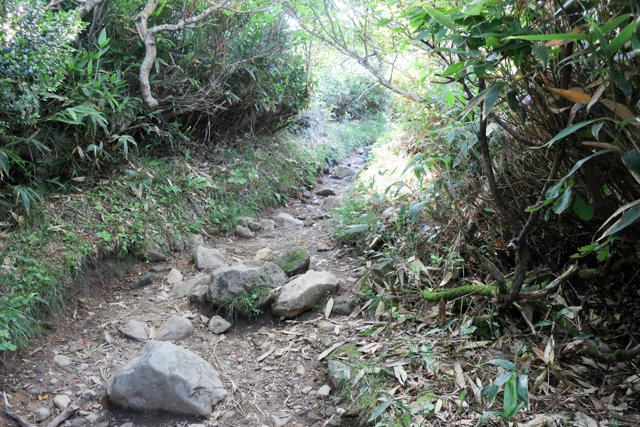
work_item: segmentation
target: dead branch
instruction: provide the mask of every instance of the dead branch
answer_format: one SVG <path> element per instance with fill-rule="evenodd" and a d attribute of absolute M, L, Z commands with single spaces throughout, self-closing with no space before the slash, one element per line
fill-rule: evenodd
<path fill-rule="evenodd" d="M 4 408 L 5 413 L 8 417 L 12 419 L 21 427 L 38 427 L 34 424 L 30 423 L 26 421 L 12 409 L 9 403 L 5 392 L 3 392 Z M 74 404 L 72 404 L 63 411 L 46 426 L 49 427 L 57 427 L 61 424 L 67 419 L 80 410 L 80 407 Z"/>
<path fill-rule="evenodd" d="M 522 293 L 520 293 L 520 299 L 537 299 L 545 297 L 550 293 L 556 289 L 565 282 L 576 273 L 579 269 L 577 265 L 572 265 L 561 275 L 552 281 L 549 285 L 542 289 L 537 291 Z"/>
<path fill-rule="evenodd" d="M 135 20 L 138 33 L 145 46 L 145 55 L 140 67 L 139 76 L 141 95 L 146 106 L 151 109 L 155 109 L 159 104 L 158 100 L 152 95 L 149 80 L 150 73 L 154 65 L 157 53 L 156 44 L 156 34 L 165 31 L 179 31 L 192 24 L 199 22 L 224 6 L 229 0 L 222 0 L 206 9 L 200 14 L 181 20 L 174 24 L 163 24 L 148 28 L 148 20 L 158 6 L 160 0 L 148 0 L 143 10 L 137 15 Z"/>

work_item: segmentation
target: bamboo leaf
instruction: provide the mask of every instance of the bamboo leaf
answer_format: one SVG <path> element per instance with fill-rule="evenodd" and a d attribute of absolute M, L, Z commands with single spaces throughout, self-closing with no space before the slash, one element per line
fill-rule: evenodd
<path fill-rule="evenodd" d="M 442 25 L 451 29 L 454 30 L 457 28 L 456 24 L 448 17 L 434 8 L 429 6 L 423 6 L 425 11 L 436 21 Z"/>

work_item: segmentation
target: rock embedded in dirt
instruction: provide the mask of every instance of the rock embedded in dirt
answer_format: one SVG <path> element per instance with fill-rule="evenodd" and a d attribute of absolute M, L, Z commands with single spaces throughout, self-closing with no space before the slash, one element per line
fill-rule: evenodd
<path fill-rule="evenodd" d="M 252 219 L 246 222 L 246 227 L 247 227 L 252 231 L 260 231 L 263 227 L 263 225 L 259 222 Z"/>
<path fill-rule="evenodd" d="M 269 247 L 265 247 L 257 251 L 257 252 L 254 259 L 257 260 L 268 262 L 273 261 L 275 257 L 275 254 L 273 250 Z"/>
<path fill-rule="evenodd" d="M 194 331 L 194 327 L 191 321 L 180 316 L 174 315 L 162 326 L 155 336 L 155 340 L 160 341 L 173 341 L 185 339 L 191 335 Z"/>
<path fill-rule="evenodd" d="M 334 175 L 335 177 L 339 179 L 343 179 L 352 176 L 356 174 L 355 170 L 347 166 L 343 165 L 339 165 L 335 168 Z"/>
<path fill-rule="evenodd" d="M 209 270 L 217 268 L 225 265 L 226 260 L 226 256 L 220 251 L 216 249 L 207 248 L 203 246 L 199 246 L 194 249 L 193 253 L 195 265 L 198 270 Z"/>
<path fill-rule="evenodd" d="M 273 262 L 275 264 L 283 270 L 287 276 L 291 277 L 298 274 L 303 274 L 308 270 L 310 263 L 310 255 L 302 249 L 298 248 L 294 248 L 279 256 L 274 259 Z"/>
<path fill-rule="evenodd" d="M 223 333 L 229 329 L 232 325 L 227 320 L 217 315 L 211 318 L 208 324 L 208 327 L 211 332 L 218 335 Z"/>
<path fill-rule="evenodd" d="M 333 209 L 339 206 L 341 204 L 340 203 L 339 199 L 334 196 L 329 196 L 327 197 L 326 197 L 322 205 L 322 209 L 328 211 Z"/>
<path fill-rule="evenodd" d="M 207 293 L 208 283 L 210 279 L 211 275 L 199 275 L 186 281 L 181 282 L 174 285 L 172 289 L 172 295 L 179 298 L 186 297 L 190 297 L 190 299 L 192 295 L 203 295 Z"/>
<path fill-rule="evenodd" d="M 187 247 L 190 251 L 194 251 L 198 246 L 205 246 L 205 244 L 203 236 L 199 234 L 191 234 L 188 238 L 186 243 Z"/>
<path fill-rule="evenodd" d="M 318 252 L 324 252 L 332 250 L 330 245 L 323 242 L 320 243 L 318 243 L 316 247 Z"/>
<path fill-rule="evenodd" d="M 168 284 L 173 285 L 179 283 L 183 280 L 183 277 L 181 273 L 176 269 L 172 269 L 169 273 L 166 278 Z"/>
<path fill-rule="evenodd" d="M 275 220 L 279 224 L 283 226 L 299 226 L 303 225 L 303 221 L 300 220 L 287 213 L 281 213 L 277 215 Z"/>
<path fill-rule="evenodd" d="M 346 316 L 350 315 L 357 304 L 357 299 L 353 298 L 341 300 L 335 302 L 332 311 L 333 314 Z"/>
<path fill-rule="evenodd" d="M 261 219 L 260 222 L 264 230 L 270 232 L 270 231 L 274 231 L 275 227 L 275 221 L 268 219 Z"/>
<path fill-rule="evenodd" d="M 319 399 L 328 397 L 331 392 L 331 389 L 329 385 L 325 384 L 316 392 L 316 397 L 319 398 Z"/>
<path fill-rule="evenodd" d="M 71 401 L 70 397 L 66 395 L 62 394 L 58 395 L 57 395 L 53 398 L 53 402 L 56 407 L 61 411 L 62 411 L 68 407 Z"/>
<path fill-rule="evenodd" d="M 44 421 L 51 416 L 51 412 L 47 408 L 43 407 L 38 407 L 35 414 L 35 418 L 37 422 L 42 422 Z"/>
<path fill-rule="evenodd" d="M 241 237 L 248 239 L 256 237 L 253 233 L 249 228 L 241 226 L 242 225 L 237 225 L 235 231 L 236 234 Z"/>
<path fill-rule="evenodd" d="M 310 191 L 306 190 L 302 193 L 303 198 L 307 199 L 311 199 L 313 196 L 313 195 Z"/>
<path fill-rule="evenodd" d="M 70 365 L 74 362 L 73 361 L 72 359 L 66 356 L 62 355 L 58 355 L 54 356 L 54 362 L 60 367 L 65 367 Z"/>
<path fill-rule="evenodd" d="M 194 353 L 168 342 L 152 341 L 145 345 L 139 353 L 109 379 L 107 386 L 107 394 L 110 402 L 122 408 L 143 411 L 155 411 L 160 410 L 173 413 L 197 416 L 208 416 L 213 410 L 214 406 L 225 398 L 227 394 L 219 374 L 211 365 Z"/>
<path fill-rule="evenodd" d="M 309 216 L 307 216 L 304 221 L 304 225 L 305 227 L 309 227 L 313 226 L 314 223 L 312 218 Z"/>
<path fill-rule="evenodd" d="M 131 339 L 142 342 L 146 342 L 148 339 L 150 330 L 147 324 L 136 320 L 129 320 L 128 322 L 120 327 L 119 330 L 123 335 Z"/>
<path fill-rule="evenodd" d="M 137 282 L 133 283 L 130 285 L 130 289 L 137 289 L 145 287 L 153 284 L 153 279 L 151 275 L 152 274 L 146 274 L 142 276 L 141 276 Z"/>
<path fill-rule="evenodd" d="M 169 243 L 170 249 L 177 252 L 181 252 L 188 248 L 188 244 L 186 239 L 183 236 L 179 235 L 175 235 L 170 238 Z"/>
<path fill-rule="evenodd" d="M 85 419 L 88 423 L 92 425 L 96 423 L 100 418 L 97 414 L 93 413 L 91 413 L 85 417 Z"/>
<path fill-rule="evenodd" d="M 334 190 L 327 188 L 325 189 L 317 190 L 315 194 L 320 196 L 325 197 L 335 195 L 335 194 Z"/>
<path fill-rule="evenodd" d="M 211 277 L 207 294 L 207 300 L 211 302 L 216 306 L 221 306 L 238 297 L 246 295 L 250 295 L 262 287 L 274 288 L 285 284 L 287 279 L 285 273 L 275 264 L 270 262 L 254 261 L 244 261 L 228 267 L 224 267 L 214 271 Z"/>
<path fill-rule="evenodd" d="M 363 155 L 365 151 L 363 147 L 359 147 L 356 151 L 357 154 L 362 155 Z"/>
<path fill-rule="evenodd" d="M 145 257 L 151 262 L 161 262 L 165 261 L 167 257 L 162 248 L 155 242 L 151 242 L 146 245 L 144 252 Z"/>
<path fill-rule="evenodd" d="M 332 389 L 337 390 L 345 380 L 346 381 L 349 377 L 350 368 L 345 364 L 337 360 L 330 359 L 327 363 L 329 372 L 329 381 Z"/>
<path fill-rule="evenodd" d="M 288 283 L 281 288 L 279 296 L 273 301 L 271 309 L 274 316 L 293 317 L 314 307 L 329 292 L 334 292 L 338 286 L 338 280 L 333 274 L 326 272 L 318 272 L 311 270 Z"/>
<path fill-rule="evenodd" d="M 162 273 L 171 269 L 169 267 L 165 265 L 154 265 L 156 266 L 152 266 L 149 268 L 149 272 L 154 273 Z"/>

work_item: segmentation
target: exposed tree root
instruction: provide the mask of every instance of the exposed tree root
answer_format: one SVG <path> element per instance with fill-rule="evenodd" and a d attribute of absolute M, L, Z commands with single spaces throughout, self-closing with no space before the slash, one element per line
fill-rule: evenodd
<path fill-rule="evenodd" d="M 449 301 L 462 297 L 470 295 L 479 295 L 487 297 L 494 297 L 497 290 L 497 286 L 470 285 L 466 285 L 453 289 L 434 292 L 426 289 L 423 293 L 423 297 L 430 302 L 438 302 L 442 300 Z"/>
<path fill-rule="evenodd" d="M 603 354 L 599 348 L 593 347 L 589 347 L 584 350 L 584 354 L 592 357 L 602 362 L 609 363 L 616 363 L 629 361 L 634 359 L 640 355 L 640 345 L 638 345 L 629 350 L 625 349 L 618 349 L 612 352 L 607 354 Z"/>

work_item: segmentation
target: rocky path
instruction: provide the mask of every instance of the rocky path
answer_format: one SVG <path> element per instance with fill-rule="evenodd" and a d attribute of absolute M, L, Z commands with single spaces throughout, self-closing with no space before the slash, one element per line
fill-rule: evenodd
<path fill-rule="evenodd" d="M 329 226 L 323 221 L 344 196 L 352 178 L 344 176 L 364 167 L 363 155 L 355 153 L 318 181 L 318 186 L 287 206 L 263 216 L 268 220 L 285 213 L 296 220 L 281 220 L 270 230 L 270 221 L 263 221 L 262 230 L 237 229 L 235 237 L 204 237 L 203 247 L 218 250 L 227 265 L 260 257 L 283 254 L 296 247 L 310 253 L 310 270 L 330 272 L 339 284 L 332 297 L 333 309 L 328 312 L 326 293 L 314 309 L 287 320 L 272 315 L 268 308 L 257 318 L 235 320 L 229 329 L 219 334 L 225 325 L 209 321 L 216 313 L 188 296 L 189 292 L 175 294 L 175 289 L 201 275 L 188 251 L 174 252 L 163 262 L 133 264 L 123 276 L 115 277 L 113 265 L 102 266 L 93 272 L 60 317 L 43 327 L 51 329 L 20 354 L 6 357 L 1 366 L 0 387 L 7 395 L 13 409 L 26 421 L 48 425 L 63 409 L 76 405 L 81 408 L 60 425 L 69 426 L 277 426 L 336 426 L 346 410 L 332 393 L 334 386 L 328 378 L 325 355 L 341 343 L 355 341 L 358 332 L 368 327 L 364 319 L 347 317 L 357 302 L 351 292 L 358 270 L 346 248 L 335 247 Z M 147 339 L 160 343 L 171 341 L 207 362 L 219 373 L 218 377 L 224 388 L 213 411 L 204 417 L 191 417 L 152 410 L 142 412 L 123 410 L 108 403 L 106 396 L 108 380 L 141 351 Z M 159 396 L 162 409 L 181 405 L 177 396 L 167 395 Z M 0 424 L 10 426 L 15 422 L 1 414 Z M 159 384 L 138 384 L 142 392 Z M 165 355 L 162 363 L 171 364 L 174 356 Z M 177 365 L 184 355 L 177 353 Z"/>

